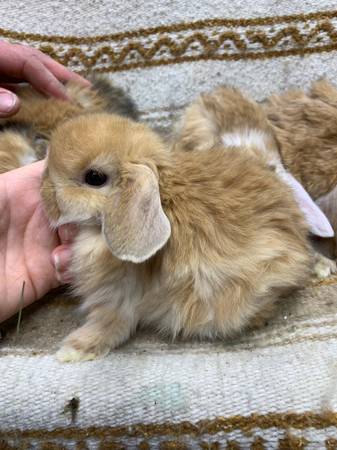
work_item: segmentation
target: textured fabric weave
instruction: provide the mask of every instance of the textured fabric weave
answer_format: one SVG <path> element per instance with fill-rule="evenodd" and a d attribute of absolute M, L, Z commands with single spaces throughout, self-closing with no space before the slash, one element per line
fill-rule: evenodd
<path fill-rule="evenodd" d="M 71 365 L 58 364 L 53 355 L 62 338 L 75 327 L 78 319 L 72 314 L 77 303 L 56 293 L 24 312 L 20 335 L 15 337 L 15 318 L 4 326 L 5 335 L 0 342 L 0 448 L 73 449 L 189 449 L 337 449 L 337 316 L 337 279 L 311 286 L 288 299 L 275 319 L 262 330 L 225 343 L 169 342 L 152 335 L 142 334 L 103 360 Z M 322 0 L 270 2 L 266 0 L 219 2 L 165 0 L 160 2 L 92 0 L 81 2 L 75 0 L 19 1 L 9 0 L 1 4 L 0 38 L 37 47 L 82 74 L 92 71 L 105 73 L 118 84 L 128 90 L 139 106 L 144 121 L 167 132 L 178 117 L 183 107 L 200 93 L 221 83 L 234 84 L 261 100 L 273 92 L 292 87 L 307 87 L 312 81 L 324 76 L 333 81 L 337 80 L 337 6 L 335 1 Z"/>

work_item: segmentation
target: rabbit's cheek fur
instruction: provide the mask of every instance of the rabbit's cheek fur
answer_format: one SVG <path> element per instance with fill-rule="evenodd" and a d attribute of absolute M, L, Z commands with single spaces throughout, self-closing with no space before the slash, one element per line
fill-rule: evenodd
<path fill-rule="evenodd" d="M 48 174 L 45 174 L 42 181 L 41 194 L 44 206 L 50 221 L 53 226 L 56 227 L 69 223 L 81 223 L 90 221 L 97 222 L 99 221 L 97 210 L 97 200 L 92 198 L 84 192 L 81 197 L 75 196 L 72 187 L 68 188 L 64 188 L 62 181 L 54 182 Z"/>
<path fill-rule="evenodd" d="M 61 195 L 57 195 L 58 200 L 58 204 L 60 207 L 61 213 L 57 221 L 57 227 L 69 223 L 79 223 L 88 221 L 94 218 L 96 216 L 93 212 L 84 210 L 86 209 L 81 205 L 75 203 L 73 204 L 63 200 Z"/>
<path fill-rule="evenodd" d="M 71 184 L 67 185 L 62 180 L 56 179 L 54 183 L 56 201 L 61 212 L 57 224 L 57 226 L 72 222 L 75 223 L 100 223 L 101 211 L 103 210 L 106 199 L 105 195 L 93 189 L 83 187 L 75 186 Z"/>

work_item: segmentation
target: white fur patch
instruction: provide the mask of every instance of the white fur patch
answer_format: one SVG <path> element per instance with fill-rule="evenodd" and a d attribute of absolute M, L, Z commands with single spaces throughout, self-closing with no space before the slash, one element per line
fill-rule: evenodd
<path fill-rule="evenodd" d="M 318 254 L 316 256 L 316 262 L 314 268 L 314 272 L 316 276 L 320 279 L 324 279 L 330 277 L 331 275 L 336 273 L 337 271 L 336 261 L 334 261 L 322 255 Z"/>
<path fill-rule="evenodd" d="M 263 151 L 267 151 L 266 144 L 266 136 L 264 132 L 260 130 L 254 129 L 242 129 L 244 130 L 239 130 L 235 132 L 230 133 L 226 133 L 222 135 L 222 141 L 225 146 L 232 147 L 253 147 L 261 149 Z"/>
<path fill-rule="evenodd" d="M 72 363 L 77 362 L 88 361 L 96 359 L 99 355 L 97 355 L 94 353 L 88 353 L 78 350 L 77 350 L 70 346 L 65 345 L 58 350 L 56 354 L 56 358 L 59 362 L 64 363 Z"/>

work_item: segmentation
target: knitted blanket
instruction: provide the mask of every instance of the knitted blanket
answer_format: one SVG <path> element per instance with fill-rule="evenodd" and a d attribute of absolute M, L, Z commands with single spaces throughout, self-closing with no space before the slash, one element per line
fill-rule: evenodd
<path fill-rule="evenodd" d="M 226 342 L 171 342 L 150 334 L 139 334 L 130 342 L 101 360 L 69 365 L 58 364 L 53 355 L 61 339 L 77 325 L 78 319 L 74 312 L 77 301 L 58 291 L 24 311 L 19 334 L 15 332 L 16 318 L 0 326 L 0 449 L 224 449 L 337 449 L 337 317 L 337 278 L 332 278 L 321 282 L 316 282 L 285 300 L 275 318 L 263 329 Z M 203 2 L 192 0 L 169 0 L 149 2 L 138 0 L 117 3 L 107 0 L 67 0 L 28 1 L 8 0 L 1 5 L 0 38 L 35 46 L 78 72 L 103 72 L 129 91 L 141 110 L 142 120 L 166 133 L 185 105 L 200 93 L 221 83 L 234 84 L 261 100 L 273 92 L 296 86 L 305 87 L 322 75 L 333 81 L 337 80 L 337 7 L 335 1 L 321 0 L 271 2 L 266 0 L 219 2 Z"/>

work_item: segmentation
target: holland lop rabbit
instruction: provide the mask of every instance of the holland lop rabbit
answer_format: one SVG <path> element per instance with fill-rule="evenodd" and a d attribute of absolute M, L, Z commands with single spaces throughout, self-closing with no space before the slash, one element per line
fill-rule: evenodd
<path fill-rule="evenodd" d="M 254 153 L 245 145 L 224 147 L 223 142 L 215 142 L 211 151 L 198 151 L 199 139 L 190 143 L 189 151 L 184 151 L 183 138 L 171 149 L 147 126 L 113 114 L 97 113 L 81 115 L 64 122 L 53 131 L 41 192 L 46 211 L 54 227 L 69 222 L 79 223 L 80 230 L 75 242 L 71 267 L 74 292 L 83 298 L 83 309 L 87 315 L 86 322 L 66 338 L 56 356 L 62 362 L 88 360 L 103 356 L 127 340 L 138 326 L 149 325 L 172 336 L 207 338 L 226 337 L 251 326 L 257 326 L 270 316 L 277 300 L 283 295 L 307 282 L 312 271 L 313 255 L 307 239 L 308 228 L 290 190 L 270 166 L 263 152 Z M 271 135 L 261 131 L 260 145 L 267 146 Z"/>
<path fill-rule="evenodd" d="M 333 171 L 337 163 L 337 147 L 332 148 L 333 137 L 329 135 L 329 140 L 324 139 L 332 125 L 333 116 L 326 106 L 324 120 L 319 115 L 320 106 L 299 101 L 299 95 L 289 95 L 284 98 L 273 97 L 268 105 L 269 122 L 262 107 L 237 89 L 228 87 L 218 87 L 211 93 L 201 95 L 193 104 L 188 107 L 184 116 L 178 127 L 176 147 L 183 151 L 197 150 L 202 151 L 211 151 L 216 146 L 223 145 L 225 150 L 229 148 L 239 148 L 252 155 L 265 158 L 266 164 L 273 168 L 278 177 L 289 187 L 309 227 L 312 237 L 311 243 L 316 247 L 316 237 L 330 238 L 334 236 L 334 231 L 324 211 L 337 229 L 337 187 L 327 199 L 319 199 L 318 206 L 310 196 L 317 197 L 316 190 L 337 181 L 336 175 Z M 326 278 L 337 271 L 336 262 L 322 255 L 322 239 L 318 248 L 320 252 L 315 252 L 315 260 L 314 273 L 319 278 Z M 311 146 L 305 148 L 305 129 L 310 123 L 308 116 L 315 122 L 306 136 L 311 136 Z M 319 139 L 324 140 L 325 152 L 313 148 Z M 315 91 L 317 96 L 326 85 L 318 84 Z M 326 120 L 329 114 L 329 123 L 323 127 L 322 121 Z M 337 106 L 337 91 L 334 90 L 335 105 Z M 326 91 L 324 96 L 333 99 Z M 330 153 L 324 162 L 326 151 Z M 333 150 L 336 158 L 332 161 Z M 293 105 L 288 99 L 293 99 Z M 336 213 L 331 215 L 331 209 Z"/>
<path fill-rule="evenodd" d="M 315 235 L 323 237 L 332 237 L 334 232 L 328 220 L 305 189 L 316 182 L 310 179 L 310 173 L 307 177 L 308 183 L 303 187 L 296 178 L 299 172 L 291 170 L 293 166 L 289 167 L 290 171 L 284 168 L 282 148 L 280 153 L 279 146 L 272 129 L 261 106 L 235 88 L 227 87 L 219 87 L 209 94 L 203 94 L 191 105 L 187 109 L 183 119 L 180 124 L 176 146 L 185 151 L 192 149 L 202 151 L 207 151 L 220 144 L 227 148 L 242 148 L 258 157 L 264 157 L 268 165 L 273 168 L 281 180 L 291 188 L 293 195 L 307 222 L 311 232 Z M 291 139 L 297 140 L 295 129 L 292 129 Z M 320 168 L 314 168 L 311 163 L 311 172 L 319 172 Z M 337 185 L 337 174 L 335 174 L 336 181 Z M 310 195 L 313 190 L 309 189 Z M 288 124 L 292 123 L 290 118 Z"/>

